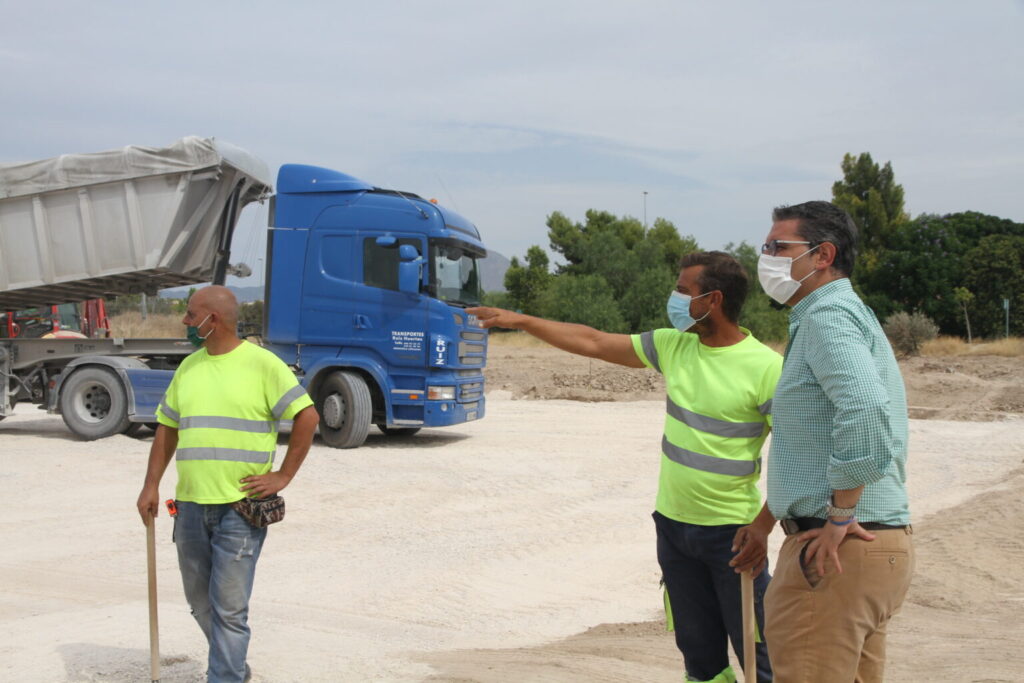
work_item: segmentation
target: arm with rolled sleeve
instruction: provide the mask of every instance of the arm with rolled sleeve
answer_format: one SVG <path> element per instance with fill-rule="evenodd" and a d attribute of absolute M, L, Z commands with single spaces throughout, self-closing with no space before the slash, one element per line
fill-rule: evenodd
<path fill-rule="evenodd" d="M 829 485 L 835 490 L 851 490 L 870 484 L 882 478 L 893 459 L 894 445 L 889 396 L 875 364 L 869 345 L 870 337 L 850 314 L 839 307 L 829 307 L 819 312 L 812 324 L 806 324 L 801 332 L 808 335 L 807 360 L 815 377 L 834 408 L 832 431 L 834 449 L 831 455 L 827 475 Z"/>

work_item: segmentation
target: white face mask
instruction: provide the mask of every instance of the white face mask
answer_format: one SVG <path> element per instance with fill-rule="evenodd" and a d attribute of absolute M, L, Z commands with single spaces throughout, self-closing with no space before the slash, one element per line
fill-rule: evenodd
<path fill-rule="evenodd" d="M 802 282 L 814 274 L 814 270 L 799 280 L 793 279 L 791 273 L 792 263 L 815 250 L 821 245 L 816 245 L 796 258 L 775 256 L 761 254 L 758 261 L 758 275 L 760 283 L 765 292 L 774 300 L 780 304 L 785 304 L 798 290 Z"/>

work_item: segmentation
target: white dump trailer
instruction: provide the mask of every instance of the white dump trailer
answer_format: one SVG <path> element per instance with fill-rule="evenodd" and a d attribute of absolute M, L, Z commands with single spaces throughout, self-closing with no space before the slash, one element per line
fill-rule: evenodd
<path fill-rule="evenodd" d="M 132 146 L 108 152 L 65 155 L 48 160 L 17 164 L 0 164 L 0 311 L 142 292 L 155 294 L 158 289 L 224 279 L 232 234 L 241 207 L 270 193 L 270 174 L 264 162 L 234 146 L 209 138 L 187 137 L 164 149 Z"/>
<path fill-rule="evenodd" d="M 222 283 L 228 270 L 229 247 L 240 211 L 245 205 L 269 195 L 273 187 L 265 163 L 239 148 L 211 138 L 187 137 L 165 148 L 132 147 L 92 154 L 72 154 L 36 162 L 0 164 L 0 312 L 141 292 L 151 294 L 168 287 L 208 282 Z M 61 414 L 72 431 L 85 438 L 96 438 L 128 430 L 132 423 L 150 422 L 167 379 L 146 380 L 150 372 L 171 370 L 193 349 L 186 341 L 161 339 L 0 339 L 0 420 L 19 402 L 28 402 Z"/>

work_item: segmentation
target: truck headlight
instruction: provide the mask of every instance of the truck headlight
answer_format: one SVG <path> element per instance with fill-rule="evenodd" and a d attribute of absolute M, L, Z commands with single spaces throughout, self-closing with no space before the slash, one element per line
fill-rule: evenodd
<path fill-rule="evenodd" d="M 451 401 L 455 400 L 455 386 L 427 386 L 427 396 L 428 400 L 446 400 Z"/>

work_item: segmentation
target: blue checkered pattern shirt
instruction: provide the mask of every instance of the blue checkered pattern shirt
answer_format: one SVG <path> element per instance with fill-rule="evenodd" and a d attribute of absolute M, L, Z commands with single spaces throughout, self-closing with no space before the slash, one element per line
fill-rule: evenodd
<path fill-rule="evenodd" d="M 859 520 L 901 525 L 911 523 L 905 485 L 908 429 L 905 389 L 894 354 L 873 312 L 856 296 L 848 279 L 842 278 L 816 289 L 792 308 L 789 330 L 790 342 L 773 401 L 773 433 L 767 468 L 768 506 L 775 518 L 824 517 L 832 491 L 865 487 L 855 513 Z"/>

